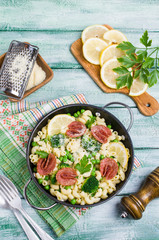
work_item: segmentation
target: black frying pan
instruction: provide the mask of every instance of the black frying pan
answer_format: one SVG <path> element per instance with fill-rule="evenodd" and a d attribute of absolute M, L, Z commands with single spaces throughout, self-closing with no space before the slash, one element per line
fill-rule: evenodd
<path fill-rule="evenodd" d="M 34 128 L 29 139 L 27 147 L 26 156 L 28 168 L 31 176 L 31 178 L 26 184 L 24 188 L 24 195 L 29 204 L 34 208 L 40 210 L 45 210 L 49 209 L 55 205 L 57 203 L 58 203 L 68 206 L 81 208 L 86 207 L 92 207 L 106 202 L 114 197 L 124 186 L 128 180 L 130 176 L 133 167 L 134 157 L 133 145 L 130 137 L 128 132 L 130 129 L 132 125 L 133 121 L 133 117 L 131 109 L 125 104 L 117 102 L 106 104 L 103 108 L 88 104 L 73 104 L 64 106 L 54 110 L 50 112 L 40 120 Z M 33 139 L 42 128 L 48 124 L 48 120 L 53 118 L 55 115 L 60 114 L 64 114 L 71 113 L 72 116 L 75 112 L 82 109 L 89 110 L 95 115 L 96 112 L 100 113 L 101 117 L 104 118 L 107 124 L 111 124 L 112 128 L 120 134 L 118 135 L 123 135 L 125 136 L 125 140 L 123 142 L 126 148 L 128 148 L 130 152 L 130 156 L 128 164 L 128 168 L 125 175 L 125 180 L 116 185 L 116 191 L 115 191 L 110 194 L 109 195 L 107 199 L 102 200 L 102 198 L 99 202 L 89 205 L 79 205 L 77 204 L 73 205 L 68 201 L 59 201 L 56 197 L 52 195 L 41 186 L 38 182 L 34 175 L 33 170 L 34 165 L 30 162 L 29 155 L 30 155 L 32 146 L 31 145 Z M 26 192 L 27 187 L 31 180 L 35 181 L 34 182 L 41 191 L 51 199 L 55 201 L 53 205 L 46 208 L 43 208 L 37 207 L 29 203 Z M 131 118 L 130 124 L 127 130 L 126 129 L 120 121 L 112 114 L 104 109 L 106 107 L 112 104 L 118 104 L 122 105 L 127 108 L 130 114 L 130 118 Z"/>

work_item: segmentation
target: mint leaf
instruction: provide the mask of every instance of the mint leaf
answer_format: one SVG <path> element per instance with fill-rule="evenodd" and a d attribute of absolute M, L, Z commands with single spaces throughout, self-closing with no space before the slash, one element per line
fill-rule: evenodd
<path fill-rule="evenodd" d="M 151 87 L 155 84 L 156 84 L 159 78 L 159 71 L 155 69 L 156 70 L 154 70 L 150 73 L 150 77 L 148 81 L 149 88 L 150 87 Z"/>
<path fill-rule="evenodd" d="M 149 40 L 147 39 L 149 39 L 147 29 L 143 34 L 141 38 L 140 37 L 140 41 L 146 48 L 150 46 L 151 46 L 152 42 L 152 40 L 147 41 Z"/>
<path fill-rule="evenodd" d="M 123 66 L 115 68 L 112 70 L 114 71 L 118 74 L 125 74 L 129 72 L 130 71 L 126 70 L 128 69 Z"/>
<path fill-rule="evenodd" d="M 136 48 L 133 46 L 134 45 L 129 42 L 124 41 L 118 45 L 117 48 L 120 48 L 121 50 L 125 50 L 127 54 L 135 53 Z"/>
<path fill-rule="evenodd" d="M 88 160 L 86 155 L 84 155 L 84 156 L 80 161 L 80 163 L 77 163 L 75 167 L 78 171 L 82 174 L 86 172 L 90 171 L 92 165 L 87 163 L 90 161 Z"/>
<path fill-rule="evenodd" d="M 128 56 L 124 56 L 120 58 L 117 58 L 119 62 L 123 65 L 125 66 L 123 67 L 129 68 L 134 66 L 136 62 L 131 60 Z"/>

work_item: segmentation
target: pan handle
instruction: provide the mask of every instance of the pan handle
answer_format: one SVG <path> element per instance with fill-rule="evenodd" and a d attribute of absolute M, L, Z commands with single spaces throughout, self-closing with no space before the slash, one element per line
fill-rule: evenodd
<path fill-rule="evenodd" d="M 107 104 L 102 108 L 105 108 L 111 105 L 118 104 L 123 106 L 126 107 L 129 112 L 130 116 L 130 123 L 127 129 L 128 133 L 129 132 L 133 124 L 134 119 L 132 110 L 131 109 L 127 104 L 119 102 L 111 102 Z"/>
<path fill-rule="evenodd" d="M 32 178 L 30 178 L 27 182 L 24 187 L 24 192 L 23 190 L 24 196 L 24 197 L 29 205 L 33 208 L 37 210 L 48 210 L 55 206 L 57 203 L 55 203 L 48 207 L 43 208 L 34 206 L 34 205 L 29 202 L 27 195 L 27 188 L 29 184 L 32 180 Z"/>

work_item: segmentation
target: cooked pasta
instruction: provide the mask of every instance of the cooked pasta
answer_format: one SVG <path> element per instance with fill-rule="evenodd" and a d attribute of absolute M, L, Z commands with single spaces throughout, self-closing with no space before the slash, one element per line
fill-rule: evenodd
<path fill-rule="evenodd" d="M 32 147 L 30 156 L 30 160 L 36 167 L 34 175 L 42 186 L 60 201 L 69 201 L 73 204 L 77 203 L 82 205 L 89 204 L 93 204 L 98 202 L 102 199 L 106 199 L 112 192 L 116 190 L 116 185 L 125 180 L 125 173 L 127 170 L 127 163 L 125 165 L 118 161 L 118 153 L 114 149 L 110 151 L 110 147 L 112 143 L 118 143 L 124 147 L 124 145 L 121 141 L 125 139 L 125 136 L 119 136 L 118 132 L 112 129 L 110 125 L 108 126 L 103 117 L 102 119 L 98 113 L 94 117 L 90 110 L 81 110 L 80 115 L 79 113 L 75 120 L 81 124 L 85 124 L 86 128 L 85 133 L 78 137 L 72 137 L 67 134 L 69 127 L 60 129 L 62 130 L 53 136 L 49 136 L 47 131 L 48 125 L 42 128 L 33 139 Z M 74 184 L 69 185 L 67 184 L 63 185 L 58 181 L 57 174 L 60 170 L 65 168 L 74 169 L 76 174 L 74 178 Z M 52 153 L 56 160 L 55 166 L 53 168 L 48 174 L 40 174 L 38 165 L 39 161 L 46 161 L 46 166 L 50 155 Z M 97 126 L 101 126 L 101 129 L 106 129 L 109 133 L 106 141 L 100 140 L 95 136 L 96 132 L 94 134 L 92 129 Z M 91 192 L 87 191 L 84 185 L 88 184 L 88 180 L 90 180 L 92 175 L 97 184 L 97 189 Z M 110 178 L 111 171 L 104 164 L 108 161 L 112 161 L 114 164 L 114 169 L 116 166 L 116 173 Z M 128 159 L 130 156 L 129 149 L 124 149 L 127 153 Z M 69 176 L 64 176 L 64 180 L 66 181 Z M 73 129 L 72 133 L 77 132 Z"/>

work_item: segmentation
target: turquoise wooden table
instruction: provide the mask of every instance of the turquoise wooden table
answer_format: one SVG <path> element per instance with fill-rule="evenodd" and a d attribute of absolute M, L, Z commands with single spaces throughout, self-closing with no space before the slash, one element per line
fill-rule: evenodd
<path fill-rule="evenodd" d="M 142 219 L 137 221 L 126 219 L 120 219 L 119 214 L 118 205 L 122 196 L 135 192 L 139 187 L 145 176 L 158 166 L 159 146 L 159 113 L 151 117 L 146 117 L 140 114 L 134 102 L 127 96 L 120 94 L 109 94 L 103 93 L 77 62 L 71 54 L 70 49 L 71 44 L 80 36 L 81 32 L 86 26 L 94 24 L 108 24 L 115 28 L 124 32 L 130 41 L 136 45 L 139 45 L 139 38 L 146 28 L 149 31 L 150 37 L 153 41 L 153 45 L 159 45 L 159 2 L 155 0 L 115 0 L 111 1 L 103 0 L 94 1 L 82 0 L 78 1 L 64 0 L 43 0 L 39 1 L 23 0 L 0 0 L 0 54 L 4 53 L 13 39 L 30 42 L 35 45 L 39 46 L 41 55 L 54 71 L 54 77 L 52 81 L 25 99 L 31 102 L 52 99 L 59 97 L 76 93 L 84 93 L 89 103 L 101 106 L 112 101 L 120 101 L 126 103 L 131 107 L 134 114 L 134 123 L 130 133 L 135 149 L 135 155 L 143 162 L 143 166 L 137 169 L 132 175 L 126 186 L 119 195 L 109 202 L 91 209 L 69 230 L 58 239 L 69 240 L 78 240 L 82 239 L 89 240 L 94 239 L 103 240 L 107 239 L 134 240 L 134 239 L 155 240 L 159 239 L 159 198 L 150 203 Z M 8 210 L 0 209 L 0 240 L 18 240 L 27 239 L 12 212 Z M 31 217 L 45 230 L 53 237 L 57 239 L 54 233 L 37 214 L 34 210 L 29 207 L 23 198 L 23 205 Z M 114 107 L 109 110 L 114 114 L 127 126 L 129 121 L 126 109 L 119 107 Z M 159 83 L 147 91 L 159 101 Z"/>

